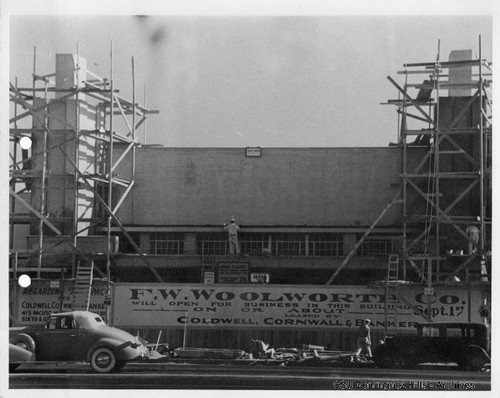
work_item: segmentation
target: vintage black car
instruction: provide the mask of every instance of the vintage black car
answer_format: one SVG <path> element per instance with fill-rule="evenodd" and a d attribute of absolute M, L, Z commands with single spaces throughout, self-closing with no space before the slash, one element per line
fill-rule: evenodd
<path fill-rule="evenodd" d="M 384 342 L 378 346 L 374 353 L 374 359 L 378 367 L 385 368 L 403 367 L 408 368 L 415 368 L 418 363 L 457 363 L 462 370 L 482 370 L 490 361 L 489 353 L 490 347 L 490 339 L 489 330 L 486 325 L 477 323 L 427 323 L 416 325 L 416 334 L 387 336 Z"/>
<path fill-rule="evenodd" d="M 89 362 L 91 366 L 96 372 L 103 373 L 120 370 L 128 361 L 147 355 L 147 349 L 139 339 L 122 330 L 107 326 L 98 314 L 82 311 L 75 311 L 54 314 L 50 316 L 44 325 L 39 326 L 11 327 L 9 331 L 10 343 L 25 349 L 33 353 L 36 361 L 74 361 Z"/>

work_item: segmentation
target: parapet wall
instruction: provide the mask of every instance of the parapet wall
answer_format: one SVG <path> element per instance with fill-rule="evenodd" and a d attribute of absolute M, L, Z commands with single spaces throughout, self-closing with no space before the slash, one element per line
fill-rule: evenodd
<path fill-rule="evenodd" d="M 245 148 L 165 148 L 143 147 L 137 150 L 136 173 L 136 185 L 132 193 L 120 210 L 119 217 L 125 225 L 218 225 L 234 216 L 241 225 L 271 226 L 282 225 L 307 226 L 369 226 L 395 196 L 399 187 L 401 164 L 401 149 L 396 147 L 378 148 L 262 148 L 262 157 L 245 157 Z M 391 225 L 399 220 L 399 212 L 391 210 L 378 225 Z M 125 164 L 120 172 L 127 175 L 130 166 Z M 120 157 L 120 151 L 116 151 L 115 157 Z"/>

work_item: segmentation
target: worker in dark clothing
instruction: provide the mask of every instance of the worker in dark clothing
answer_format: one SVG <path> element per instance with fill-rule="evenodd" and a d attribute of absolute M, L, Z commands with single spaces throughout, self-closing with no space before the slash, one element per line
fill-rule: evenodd
<path fill-rule="evenodd" d="M 371 345 L 371 334 L 369 324 L 372 322 L 368 319 L 365 319 L 363 323 L 358 330 L 358 349 L 356 353 L 356 357 L 359 357 L 361 353 L 365 354 L 368 358 L 372 358 Z"/>

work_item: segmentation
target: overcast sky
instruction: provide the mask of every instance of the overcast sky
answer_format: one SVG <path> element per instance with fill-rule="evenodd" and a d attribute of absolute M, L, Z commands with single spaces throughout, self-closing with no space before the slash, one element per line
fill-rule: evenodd
<path fill-rule="evenodd" d="M 55 71 L 55 53 L 76 53 L 77 45 L 91 70 L 104 77 L 109 76 L 111 41 L 113 45 L 115 87 L 121 89 L 120 94 L 131 98 L 131 56 L 135 57 L 137 98 L 142 103 L 146 91 L 148 107 L 161 111 L 159 115 L 150 115 L 147 124 L 147 143 L 178 147 L 202 146 L 324 147 L 383 146 L 397 139 L 397 116 L 394 107 L 380 104 L 391 98 L 397 98 L 397 92 L 386 78 L 389 74 L 403 85 L 403 77 L 396 74 L 408 62 L 435 61 L 440 40 L 440 58 L 446 61 L 452 49 L 472 49 L 474 54 L 478 54 L 478 41 L 481 34 L 483 57 L 491 59 L 492 43 L 492 18 L 488 16 L 165 16 L 35 16 L 23 15 L 10 17 L 10 64 L 11 82 L 16 75 L 20 86 L 30 86 L 33 61 L 33 46 L 37 47 L 37 72 L 41 74 Z"/>

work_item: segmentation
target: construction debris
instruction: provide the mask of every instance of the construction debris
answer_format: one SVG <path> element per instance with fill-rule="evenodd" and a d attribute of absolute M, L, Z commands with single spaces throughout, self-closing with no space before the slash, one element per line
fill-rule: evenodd
<path fill-rule="evenodd" d="M 335 351 L 325 350 L 325 347 L 316 345 L 303 345 L 299 347 L 285 347 L 275 349 L 265 342 L 257 339 L 252 339 L 252 347 L 249 352 L 236 349 L 208 348 L 182 347 L 171 350 L 159 352 L 149 356 L 149 360 L 153 360 L 163 362 L 184 362 L 188 361 L 191 363 L 230 363 L 236 365 L 265 365 L 331 367 L 374 367 L 374 362 L 364 356 L 356 356 L 354 352 L 346 351 Z M 162 344 L 161 347 L 168 347 L 168 344 Z"/>

